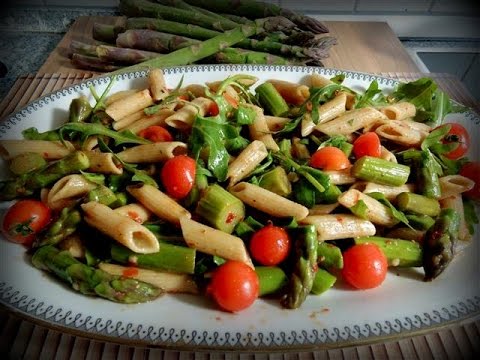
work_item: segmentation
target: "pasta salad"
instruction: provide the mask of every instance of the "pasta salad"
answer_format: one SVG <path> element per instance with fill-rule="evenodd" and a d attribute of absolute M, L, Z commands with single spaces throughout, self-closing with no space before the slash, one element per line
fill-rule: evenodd
<path fill-rule="evenodd" d="M 115 78 L 100 96 L 92 86 L 92 99 L 82 96 L 71 101 L 68 120 L 56 129 L 40 132 L 34 127 L 23 130 L 23 140 L 0 140 L 1 155 L 9 166 L 10 178 L 0 183 L 0 201 L 15 201 L 1 221 L 6 239 L 25 245 L 34 266 L 69 284 L 77 292 L 122 303 L 138 303 L 153 300 L 165 293 L 189 293 L 209 296 L 225 311 L 237 312 L 250 306 L 259 297 L 277 297 L 284 308 L 298 308 L 308 296 L 319 296 L 342 280 L 353 289 L 370 289 L 382 285 L 389 267 L 423 267 L 425 282 L 439 277 L 460 250 L 471 241 L 476 223 L 475 202 L 479 202 L 479 163 L 467 158 L 471 137 L 460 123 L 444 123 L 445 114 L 465 110 L 451 102 L 429 77 L 397 85 L 389 95 L 381 91 L 375 79 L 362 93 L 343 85 L 344 75 L 327 78 L 317 74 L 308 75 L 303 84 L 274 79 L 262 82 L 248 74 L 232 75 L 221 81 L 168 88 L 162 70 L 154 69 L 148 73 L 148 87 L 110 93 Z"/>

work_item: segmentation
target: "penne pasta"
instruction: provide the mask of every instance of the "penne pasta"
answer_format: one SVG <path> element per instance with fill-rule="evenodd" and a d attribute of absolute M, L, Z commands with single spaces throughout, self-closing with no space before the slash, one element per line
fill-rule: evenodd
<path fill-rule="evenodd" d="M 267 156 L 268 152 L 263 142 L 255 140 L 249 144 L 228 166 L 227 179 L 229 179 L 229 186 L 232 186 L 250 174 Z"/>
<path fill-rule="evenodd" d="M 151 218 L 152 214 L 151 211 L 141 204 L 137 203 L 132 203 L 115 208 L 113 212 L 126 216 L 139 223 L 142 224 Z"/>
<path fill-rule="evenodd" d="M 167 195 L 151 185 L 143 184 L 136 186 L 128 186 L 126 190 L 144 206 L 159 218 L 177 225 L 180 225 L 180 219 L 184 217 L 190 218 L 191 216 L 190 212 L 184 208 L 178 203 Z"/>
<path fill-rule="evenodd" d="M 407 102 L 401 102 L 382 107 L 379 110 L 386 115 L 389 119 L 396 120 L 403 120 L 409 118 L 413 118 L 416 113 L 416 108 L 414 104 Z"/>
<path fill-rule="evenodd" d="M 71 235 L 70 235 L 63 240 L 59 243 L 59 247 L 60 249 L 69 251 L 72 256 L 76 258 L 84 258 L 85 256 L 85 247 L 79 235 L 80 234 L 75 233 Z"/>
<path fill-rule="evenodd" d="M 392 152 L 387 149 L 382 145 L 381 147 L 381 151 L 380 158 L 384 159 L 385 160 L 390 161 L 394 163 L 398 163 L 398 161 L 396 157 Z"/>
<path fill-rule="evenodd" d="M 376 234 L 376 229 L 373 223 L 367 220 L 362 219 L 356 216 L 348 214 L 329 214 L 325 215 L 319 215 L 309 216 L 300 221 L 303 224 L 311 224 L 316 226 L 319 241 L 335 240 L 342 239 L 353 238 L 363 236 L 372 236 Z"/>
<path fill-rule="evenodd" d="M 293 137 L 292 140 L 291 152 L 294 157 L 298 159 L 309 159 L 310 157 L 310 153 L 307 147 L 304 143 L 302 143 L 301 139 L 297 137 Z"/>
<path fill-rule="evenodd" d="M 82 175 L 73 174 L 63 177 L 54 184 L 48 193 L 47 200 L 47 204 L 49 208 L 55 211 L 58 211 L 66 207 L 71 207 L 74 205 L 96 187 L 97 185 L 89 181 Z"/>
<path fill-rule="evenodd" d="M 274 116 L 266 115 L 264 115 L 269 131 L 274 132 L 278 131 L 284 128 L 284 126 L 288 123 L 292 121 L 290 118 Z"/>
<path fill-rule="evenodd" d="M 178 155 L 187 154 L 187 146 L 185 143 L 176 141 L 177 142 L 160 142 L 134 146 L 116 154 L 120 160 L 129 163 L 148 163 L 163 162 Z"/>
<path fill-rule="evenodd" d="M 463 202 L 461 194 L 457 194 L 451 196 L 440 199 L 440 204 L 441 208 L 449 208 L 455 210 L 459 216 L 460 221 L 459 222 L 458 236 L 459 240 L 465 241 L 469 241 L 472 237 L 469 231 L 468 226 L 466 222 Z"/>
<path fill-rule="evenodd" d="M 330 204 L 317 204 L 310 208 L 309 211 L 309 216 L 316 215 L 324 215 L 329 214 L 335 210 L 339 205 L 339 204 L 340 203 L 337 202 Z"/>
<path fill-rule="evenodd" d="M 314 73 L 307 77 L 307 80 L 310 87 L 322 88 L 328 85 L 334 84 L 334 82 L 327 78 L 321 75 L 317 74 Z"/>
<path fill-rule="evenodd" d="M 144 109 L 138 111 L 124 117 L 113 123 L 112 126 L 115 130 L 119 131 L 123 129 L 137 121 L 146 116 Z"/>
<path fill-rule="evenodd" d="M 266 148 L 278 152 L 279 148 L 272 136 L 267 124 L 264 116 L 263 109 L 257 106 L 253 105 L 249 105 L 248 107 L 252 108 L 256 113 L 255 119 L 253 124 L 248 125 L 250 134 L 250 138 L 253 140 L 257 140 L 261 141 L 265 144 Z"/>
<path fill-rule="evenodd" d="M 3 159 L 9 160 L 21 154 L 28 152 L 39 153 L 45 160 L 57 160 L 66 156 L 75 150 L 73 145 L 67 141 L 63 144 L 59 141 L 33 140 L 0 140 L 0 154 Z"/>
<path fill-rule="evenodd" d="M 284 98 L 287 103 L 295 105 L 300 105 L 304 103 L 310 96 L 310 91 L 308 86 L 300 84 L 282 80 L 274 80 L 270 79 L 272 80 L 267 80 L 267 82 L 271 83 L 280 94 Z"/>
<path fill-rule="evenodd" d="M 242 239 L 235 236 L 213 228 L 187 218 L 183 217 L 180 221 L 183 236 L 188 246 L 197 249 L 198 251 L 213 255 L 219 256 L 226 259 L 241 261 L 254 268 L 253 264 Z"/>
<path fill-rule="evenodd" d="M 155 102 L 162 100 L 167 97 L 169 93 L 167 89 L 163 72 L 161 69 L 156 68 L 149 71 L 148 78 L 149 87 L 152 97 Z"/>
<path fill-rule="evenodd" d="M 338 202 L 345 207 L 349 209 L 354 206 L 356 206 L 361 200 L 366 206 L 365 218 L 371 222 L 379 225 L 392 227 L 391 226 L 397 225 L 398 221 L 392 214 L 391 210 L 386 206 L 381 203 L 377 200 L 355 189 L 350 189 L 338 196 Z"/>
<path fill-rule="evenodd" d="M 123 173 L 123 169 L 121 165 L 114 157 L 113 153 L 105 153 L 97 151 L 84 151 L 89 160 L 90 164 L 88 171 L 92 172 L 106 174 L 114 174 L 118 175 Z"/>
<path fill-rule="evenodd" d="M 115 121 L 117 121 L 123 118 L 147 107 L 153 105 L 153 100 L 148 89 L 143 90 L 135 93 L 126 97 L 120 99 L 112 103 L 105 108 L 105 112 Z"/>
<path fill-rule="evenodd" d="M 126 216 L 115 212 L 107 206 L 93 201 L 81 205 L 86 223 L 125 246 L 136 253 L 153 253 L 158 252 L 160 248 L 159 243 L 154 234 L 145 227 Z"/>
<path fill-rule="evenodd" d="M 324 170 L 323 172 L 327 175 L 329 176 L 330 180 L 331 183 L 337 185 L 343 185 L 352 184 L 356 182 L 356 178 L 351 175 L 351 167 L 349 167 L 349 168 L 341 170 Z"/>
<path fill-rule="evenodd" d="M 197 115 L 204 116 L 213 103 L 211 99 L 199 97 L 186 104 L 186 105 L 165 119 L 165 123 L 170 126 L 177 129 L 182 130 L 189 129 L 192 125 L 194 120 Z"/>
<path fill-rule="evenodd" d="M 129 277 L 154 285 L 159 288 L 168 293 L 183 293 L 198 294 L 198 288 L 192 276 L 185 274 L 158 271 L 134 267 L 127 267 L 119 265 L 101 262 L 99 266 L 100 269 L 112 275 Z"/>
<path fill-rule="evenodd" d="M 458 195 L 464 192 L 471 190 L 475 185 L 474 181 L 466 177 L 459 175 L 450 175 L 444 176 L 439 178 L 440 187 L 441 191 L 441 195 L 439 199 L 442 199 Z"/>
<path fill-rule="evenodd" d="M 406 184 L 399 186 L 391 186 L 379 184 L 371 182 L 364 183 L 363 193 L 368 194 L 368 193 L 379 192 L 383 194 L 389 201 L 393 201 L 400 193 L 405 192 L 414 192 L 415 188 L 414 184 Z"/>
<path fill-rule="evenodd" d="M 105 106 L 108 106 L 117 101 L 121 100 L 134 94 L 138 92 L 140 90 L 136 89 L 130 89 L 128 90 L 124 90 L 114 93 L 106 98 L 104 102 Z"/>
<path fill-rule="evenodd" d="M 361 108 L 348 111 L 336 118 L 325 123 L 317 125 L 315 129 L 330 136 L 337 135 L 349 135 L 356 131 L 369 126 L 378 121 L 381 121 L 387 117 L 378 110 L 371 108 Z"/>
<path fill-rule="evenodd" d="M 376 128 L 375 131 L 380 137 L 384 138 L 401 145 L 406 146 L 411 146 L 415 147 L 419 146 L 428 134 L 430 128 L 415 124 L 411 121 L 401 120 L 391 120 Z"/>
<path fill-rule="evenodd" d="M 259 186 L 244 182 L 242 182 L 230 188 L 230 192 L 241 200 L 246 204 L 254 208 L 276 217 L 293 217 L 297 220 L 300 220 L 308 216 L 308 209 L 304 206 L 283 197 L 275 193 L 265 189 Z"/>
<path fill-rule="evenodd" d="M 329 101 L 323 104 L 318 107 L 318 113 L 319 115 L 317 123 L 314 123 L 310 116 L 306 117 L 306 116 L 302 119 L 301 128 L 301 135 L 305 137 L 311 134 L 318 124 L 321 124 L 332 120 L 346 112 L 346 102 L 347 98 L 346 93 L 342 93 Z"/>
<path fill-rule="evenodd" d="M 165 126 L 166 124 L 165 120 L 170 116 L 176 112 L 168 108 L 164 108 L 166 109 L 161 109 L 156 113 L 152 115 L 147 115 L 125 127 L 121 130 L 129 130 L 135 134 L 137 134 L 142 130 L 155 125 L 161 126 Z"/>

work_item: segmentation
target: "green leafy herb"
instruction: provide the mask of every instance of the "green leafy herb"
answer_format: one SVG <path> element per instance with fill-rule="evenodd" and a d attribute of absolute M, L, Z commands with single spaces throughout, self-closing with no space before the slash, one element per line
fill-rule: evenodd
<path fill-rule="evenodd" d="M 389 208 L 394 218 L 403 223 L 409 227 L 412 228 L 405 214 L 394 207 L 391 203 L 385 196 L 383 193 L 377 192 L 372 192 L 367 194 L 369 196 L 375 199 L 381 203 Z"/>
<path fill-rule="evenodd" d="M 98 185 L 104 185 L 105 183 L 105 175 L 97 173 L 92 173 L 81 171 L 80 171 L 83 176 L 89 181 Z"/>
<path fill-rule="evenodd" d="M 254 123 L 256 117 L 256 113 L 254 109 L 253 108 L 240 105 L 237 109 L 235 113 L 235 120 L 238 125 L 250 125 Z"/>
<path fill-rule="evenodd" d="M 128 130 L 118 132 L 107 128 L 101 124 L 83 123 L 67 123 L 59 129 L 60 138 L 63 139 L 65 138 L 65 134 L 70 134 L 70 137 L 73 134 L 78 133 L 82 141 L 91 136 L 97 135 L 106 136 L 114 140 L 116 146 L 123 144 L 150 144 L 150 141 L 136 135 L 132 132 Z"/>
<path fill-rule="evenodd" d="M 56 141 L 60 140 L 60 136 L 59 135 L 58 130 L 52 130 L 40 133 L 37 128 L 33 127 L 31 127 L 22 131 L 22 134 L 25 139 L 30 140 L 41 140 L 52 141 Z"/>
<path fill-rule="evenodd" d="M 360 108 L 370 106 L 379 106 L 388 104 L 386 97 L 382 94 L 382 90 L 379 89 L 377 80 L 373 80 L 363 95 L 359 95 L 356 103 L 354 108 Z"/>

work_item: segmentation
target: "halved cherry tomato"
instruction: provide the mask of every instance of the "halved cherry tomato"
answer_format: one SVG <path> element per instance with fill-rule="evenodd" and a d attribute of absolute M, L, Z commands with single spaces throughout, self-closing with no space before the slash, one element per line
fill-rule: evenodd
<path fill-rule="evenodd" d="M 214 101 L 212 101 L 206 113 L 206 116 L 217 116 L 219 113 L 219 109 L 218 104 Z"/>
<path fill-rule="evenodd" d="M 168 195 L 175 199 L 181 199 L 188 195 L 194 185 L 196 172 L 196 163 L 194 159 L 185 155 L 178 155 L 167 160 L 161 170 L 161 179 Z"/>
<path fill-rule="evenodd" d="M 476 201 L 480 202 L 480 162 L 469 162 L 462 166 L 460 171 L 460 175 L 464 176 L 474 181 L 475 183 L 474 187 L 470 190 L 464 193 L 464 195 Z"/>
<path fill-rule="evenodd" d="M 285 260 L 289 253 L 291 245 L 290 239 L 285 229 L 270 224 L 255 232 L 250 241 L 249 249 L 252 257 L 259 263 L 266 266 L 273 266 L 278 264 Z"/>
<path fill-rule="evenodd" d="M 51 212 L 50 208 L 40 201 L 28 199 L 17 201 L 13 206 L 9 208 L 3 220 L 2 229 L 8 240 L 28 246 L 30 246 L 38 233 L 46 227 L 51 220 Z"/>
<path fill-rule="evenodd" d="M 171 134 L 170 134 L 168 130 L 161 126 L 156 125 L 152 125 L 142 130 L 138 133 L 139 136 L 144 138 L 153 142 L 169 142 L 173 140 L 173 138 Z"/>
<path fill-rule="evenodd" d="M 340 170 L 345 169 L 351 166 L 349 159 L 343 151 L 336 147 L 330 146 L 326 146 L 316 151 L 312 156 L 310 160 L 310 165 L 315 168 L 326 170 Z"/>
<path fill-rule="evenodd" d="M 353 146 L 353 152 L 356 158 L 358 159 L 364 156 L 381 157 L 381 144 L 379 136 L 374 132 L 368 132 L 361 135 L 354 141 Z"/>
<path fill-rule="evenodd" d="M 447 158 L 454 160 L 458 159 L 464 156 L 467 152 L 470 146 L 470 137 L 467 131 L 461 124 L 455 123 L 446 123 L 436 128 L 450 126 L 450 129 L 447 135 L 443 138 L 442 143 L 445 144 L 458 144 L 458 146 L 448 153 L 444 154 Z"/>
<path fill-rule="evenodd" d="M 207 288 L 207 292 L 211 295 L 219 306 L 224 310 L 234 312 L 245 309 L 252 305 L 259 295 L 259 280 L 255 271 L 248 265 L 239 261 L 229 260 L 221 265 L 214 271 L 210 282 Z"/>
<path fill-rule="evenodd" d="M 344 266 L 342 272 L 342 276 L 349 284 L 358 289 L 368 289 L 378 287 L 384 280 L 387 273 L 388 264 L 386 256 L 383 252 L 377 245 L 368 243 L 354 245 L 343 253 Z"/>

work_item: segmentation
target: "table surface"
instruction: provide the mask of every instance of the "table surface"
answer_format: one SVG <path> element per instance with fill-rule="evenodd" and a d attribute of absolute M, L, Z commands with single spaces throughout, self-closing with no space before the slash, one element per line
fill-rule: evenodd
<path fill-rule="evenodd" d="M 420 334 L 387 341 L 335 349 L 321 348 L 315 351 L 308 350 L 286 354 L 276 353 L 215 352 L 211 354 L 207 352 L 181 351 L 120 344 L 112 342 L 105 342 L 71 334 L 39 325 L 0 306 L 0 354 L 4 354 L 10 359 L 102 359 L 173 359 L 245 359 L 266 360 L 295 359 L 306 360 L 317 359 L 444 359 L 471 359 L 476 354 L 480 354 L 480 314 L 467 319 Z M 20 77 L 0 105 L 0 118 L 4 117 L 35 99 L 54 91 L 89 78 L 96 74 L 81 73 L 30 75 Z M 378 73 L 378 75 L 406 81 L 411 81 L 423 76 L 430 76 L 454 99 L 465 105 L 475 107 L 479 113 L 479 106 L 460 81 L 454 75 L 447 74 L 397 73 Z"/>
<path fill-rule="evenodd" d="M 368 72 L 416 72 L 420 71 L 391 28 L 384 22 L 375 22 L 329 21 L 325 23 L 330 31 L 330 35 L 337 38 L 338 44 L 331 48 L 329 57 L 323 61 L 325 67 L 335 68 L 345 70 Z M 72 25 L 64 37 L 39 70 L 38 74 L 53 73 L 80 73 L 84 72 L 73 67 L 68 57 L 70 44 L 72 40 L 92 43 L 92 27 L 95 22 L 110 24 L 124 21 L 122 17 L 104 16 L 84 16 L 78 18 Z"/>

